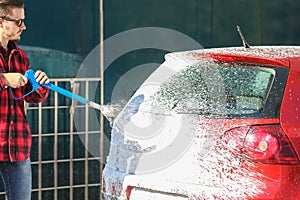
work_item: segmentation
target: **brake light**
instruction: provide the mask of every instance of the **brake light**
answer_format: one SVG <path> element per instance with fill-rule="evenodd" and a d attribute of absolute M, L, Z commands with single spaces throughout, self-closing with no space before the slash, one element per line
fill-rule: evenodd
<path fill-rule="evenodd" d="M 279 140 L 275 137 L 269 132 L 264 131 L 266 130 L 258 130 L 256 127 L 255 129 L 251 128 L 247 135 L 245 142 L 244 147 L 248 155 L 252 158 L 260 160 L 264 159 L 268 159 L 275 155 L 278 152 L 279 148 Z"/>
<path fill-rule="evenodd" d="M 250 159 L 264 163 L 275 164 L 299 164 L 299 160 L 294 150 L 290 141 L 282 129 L 280 125 L 260 125 L 258 126 L 252 126 L 249 130 L 245 139 L 243 149 L 243 153 Z"/>
<path fill-rule="evenodd" d="M 238 158 L 248 159 L 257 162 L 268 164 L 285 164 L 290 165 L 299 164 L 299 160 L 292 145 L 290 141 L 279 124 L 274 124 L 270 125 L 259 125 L 239 127 L 228 130 L 224 135 L 222 140 L 225 147 L 231 154 L 231 156 Z"/>
<path fill-rule="evenodd" d="M 126 191 L 126 198 L 129 199 L 130 199 L 131 192 L 133 188 L 132 186 L 127 186 L 125 193 Z"/>
<path fill-rule="evenodd" d="M 106 191 L 106 184 L 104 178 L 102 178 L 102 192 L 105 193 Z"/>
<path fill-rule="evenodd" d="M 240 157 L 240 156 L 242 152 L 244 140 L 249 128 L 248 126 L 242 126 L 244 127 L 239 127 L 228 130 L 224 135 L 222 139 L 223 143 L 224 144 L 220 146 L 222 147 L 223 146 L 225 148 L 231 153 L 231 156 L 236 157 Z"/>

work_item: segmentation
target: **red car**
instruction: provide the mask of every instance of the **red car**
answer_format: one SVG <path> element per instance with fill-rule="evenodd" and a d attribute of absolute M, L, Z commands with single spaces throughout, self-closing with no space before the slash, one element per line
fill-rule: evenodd
<path fill-rule="evenodd" d="M 166 54 L 166 60 L 140 87 L 116 119 L 113 126 L 110 150 L 103 175 L 103 194 L 106 199 L 127 199 L 134 200 L 157 199 L 166 200 L 239 199 L 300 199 L 300 164 L 299 160 L 300 150 L 300 47 L 288 46 L 258 46 L 248 48 L 238 47 L 207 49 Z"/>

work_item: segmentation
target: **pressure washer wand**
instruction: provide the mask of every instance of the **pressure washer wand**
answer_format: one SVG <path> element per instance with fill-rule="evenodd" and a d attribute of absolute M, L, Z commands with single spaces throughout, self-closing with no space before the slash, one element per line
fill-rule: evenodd
<path fill-rule="evenodd" d="M 17 99 L 23 98 L 29 94 L 37 90 L 40 85 L 50 89 L 58 93 L 75 100 L 85 105 L 87 105 L 96 109 L 101 110 L 101 106 L 100 105 L 85 98 L 69 91 L 53 84 L 51 83 L 45 84 L 38 84 L 40 83 L 36 82 L 36 78 L 34 77 L 35 73 L 34 70 L 30 69 L 26 71 L 24 75 L 28 80 L 31 84 L 33 88 L 32 87 L 32 91 Z"/>
<path fill-rule="evenodd" d="M 85 105 L 87 104 L 87 105 L 96 109 L 100 110 L 101 106 L 100 105 L 85 98 L 76 94 L 62 88 L 51 83 L 47 83 L 49 84 L 42 84 L 42 86 L 43 86 L 61 94 L 65 96 L 75 100 Z"/>

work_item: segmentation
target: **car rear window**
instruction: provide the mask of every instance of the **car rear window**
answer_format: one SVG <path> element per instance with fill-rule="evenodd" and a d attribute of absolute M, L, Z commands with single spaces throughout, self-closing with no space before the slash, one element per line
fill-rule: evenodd
<path fill-rule="evenodd" d="M 199 114 L 208 117 L 245 118 L 256 117 L 271 118 L 279 116 L 279 109 L 289 69 L 281 67 L 276 67 L 253 65 L 242 63 L 230 63 L 207 61 L 190 66 L 180 71 L 168 79 L 153 96 L 154 103 L 165 110 L 185 114 Z"/>

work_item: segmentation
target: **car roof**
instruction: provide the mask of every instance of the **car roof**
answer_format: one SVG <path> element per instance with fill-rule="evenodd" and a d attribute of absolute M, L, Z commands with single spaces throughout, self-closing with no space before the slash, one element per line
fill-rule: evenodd
<path fill-rule="evenodd" d="M 186 51 L 171 53 L 167 54 L 165 58 L 168 59 L 180 58 L 184 60 L 195 61 L 200 60 L 204 58 L 210 58 L 222 61 L 243 62 L 257 63 L 271 64 L 275 65 L 279 65 L 288 67 L 291 60 L 300 58 L 300 46 L 253 46 L 249 48 L 241 47 L 231 47 L 215 48 L 194 50 L 190 51 Z M 232 58 L 231 60 L 228 58 Z"/>

